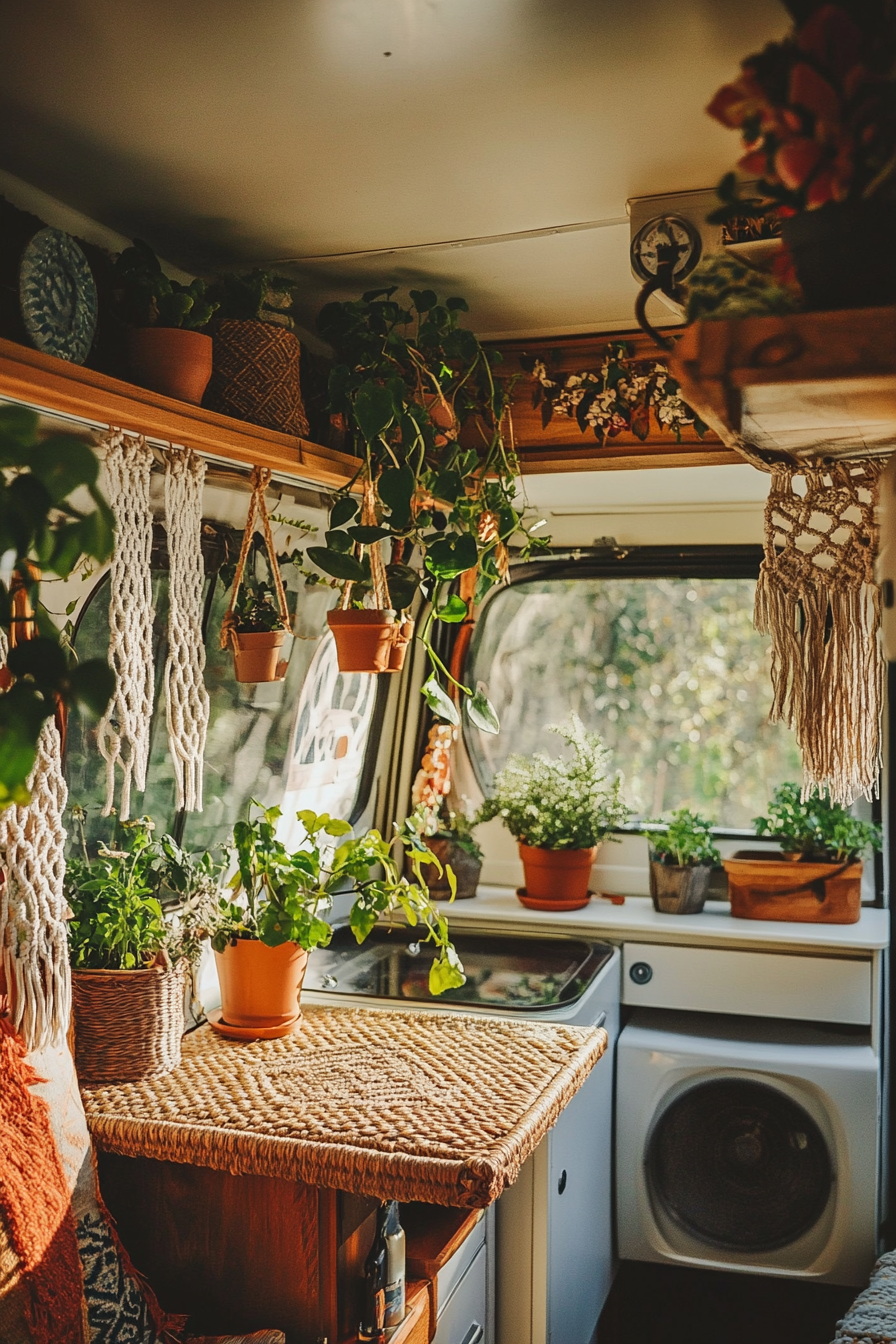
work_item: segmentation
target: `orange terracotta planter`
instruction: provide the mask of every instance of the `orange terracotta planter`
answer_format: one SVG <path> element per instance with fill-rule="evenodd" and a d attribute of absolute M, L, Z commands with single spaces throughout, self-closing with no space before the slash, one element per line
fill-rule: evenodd
<path fill-rule="evenodd" d="M 858 922 L 861 912 L 861 882 L 863 865 L 861 861 L 849 864 L 800 862 L 785 860 L 732 859 L 722 861 L 728 877 L 731 914 L 739 918 L 799 922 L 816 922 L 836 924 L 850 924 Z"/>
<path fill-rule="evenodd" d="M 282 630 L 248 633 L 233 632 L 233 647 L 235 678 L 239 683 L 263 683 L 283 680 L 289 663 L 278 658 L 284 641 L 286 632 Z"/>
<path fill-rule="evenodd" d="M 327 613 L 327 620 L 336 642 L 339 671 L 346 673 L 377 673 L 389 670 L 395 636 L 395 611 L 374 609 L 354 610 L 333 609 Z"/>
<path fill-rule="evenodd" d="M 273 1029 L 289 1030 L 301 1018 L 300 1003 L 301 990 L 309 953 L 292 942 L 270 947 L 254 939 L 238 939 L 235 945 L 228 945 L 224 952 L 215 952 L 222 1002 L 221 1016 L 225 1025 L 245 1029 L 269 1032 Z"/>
<path fill-rule="evenodd" d="M 393 637 L 386 670 L 390 672 L 397 672 L 403 669 L 408 646 L 413 636 L 415 626 L 413 621 L 408 620 L 393 626 Z"/>
<path fill-rule="evenodd" d="M 528 846 L 521 842 L 518 846 L 524 869 L 525 887 L 517 893 L 520 902 L 529 908 L 545 910 L 569 910 L 581 908 L 588 904 L 591 898 L 589 887 L 591 871 L 599 846 L 576 850 L 551 850 Z"/>
<path fill-rule="evenodd" d="M 130 329 L 128 333 L 129 362 L 134 378 L 140 386 L 195 405 L 200 404 L 212 372 L 213 343 L 211 337 L 202 332 L 178 328 L 144 327 Z"/>

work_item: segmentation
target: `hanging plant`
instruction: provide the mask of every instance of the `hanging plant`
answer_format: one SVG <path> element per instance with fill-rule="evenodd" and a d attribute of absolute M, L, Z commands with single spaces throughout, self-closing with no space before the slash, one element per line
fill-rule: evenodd
<path fill-rule="evenodd" d="M 318 318 L 318 332 L 333 346 L 337 361 L 329 379 L 329 409 L 345 423 L 360 466 L 355 478 L 334 504 L 324 546 L 308 548 L 308 558 L 327 574 L 353 586 L 342 610 L 366 610 L 365 599 L 374 586 L 380 548 L 388 544 L 391 552 L 383 573 L 391 609 L 397 615 L 407 612 L 419 592 L 430 605 L 419 635 L 429 657 L 431 673 L 421 690 L 434 714 L 456 725 L 460 714 L 448 688 L 465 698 L 470 721 L 486 732 L 498 732 L 498 716 L 484 695 L 457 681 L 431 646 L 435 622 L 459 623 L 468 616 L 468 603 L 445 589 L 463 573 L 476 572 L 475 601 L 507 575 L 509 544 L 516 542 L 524 559 L 549 543 L 527 535 L 517 503 L 518 471 L 515 455 L 505 447 L 501 429 L 513 384 L 495 379 L 492 366 L 501 355 L 484 349 L 475 334 L 458 323 L 468 304 L 460 297 L 440 303 L 434 290 L 410 291 L 410 309 L 395 301 L 393 288 L 365 293 L 359 301 L 327 304 Z M 363 509 L 350 491 L 362 487 Z"/>
<path fill-rule="evenodd" d="M 271 478 L 271 470 L 255 467 L 252 476 L 252 493 L 241 547 L 234 574 L 229 605 L 222 622 L 220 641 L 221 649 L 231 647 L 234 658 L 235 680 L 244 683 L 266 683 L 284 679 L 288 663 L 278 657 L 286 635 L 291 629 L 285 592 L 277 561 L 264 495 Z M 256 578 L 257 553 L 252 553 L 252 569 L 247 575 L 247 564 L 255 542 L 255 527 L 260 524 L 266 549 L 271 584 Z"/>

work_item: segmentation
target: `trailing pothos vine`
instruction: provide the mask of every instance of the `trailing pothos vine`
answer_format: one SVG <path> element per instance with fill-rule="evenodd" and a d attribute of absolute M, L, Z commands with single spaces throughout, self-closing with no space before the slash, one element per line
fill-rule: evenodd
<path fill-rule="evenodd" d="M 408 309 L 394 299 L 394 287 L 365 293 L 360 300 L 328 304 L 318 317 L 318 331 L 333 347 L 337 361 L 329 379 L 330 411 L 342 419 L 359 462 L 358 473 L 333 504 L 324 546 L 310 547 L 306 555 L 325 573 L 351 586 L 345 602 L 362 607 L 372 591 L 370 547 L 390 546 L 385 576 L 393 609 L 406 612 L 419 592 L 430 605 L 419 634 L 432 668 L 422 692 L 435 716 L 458 724 L 458 707 L 447 691 L 450 684 L 464 697 L 470 721 L 485 732 L 498 732 L 498 716 L 484 694 L 458 682 L 432 646 L 434 622 L 459 623 L 468 616 L 469 602 L 446 588 L 463 574 L 476 573 L 473 604 L 506 576 L 511 543 L 526 558 L 549 542 L 529 536 L 517 503 L 518 465 L 505 443 L 501 428 L 514 382 L 495 378 L 496 351 L 485 351 L 474 333 L 458 324 L 467 302 L 455 297 L 440 303 L 434 290 L 411 290 Z M 355 493 L 359 486 L 374 505 L 362 517 Z"/>

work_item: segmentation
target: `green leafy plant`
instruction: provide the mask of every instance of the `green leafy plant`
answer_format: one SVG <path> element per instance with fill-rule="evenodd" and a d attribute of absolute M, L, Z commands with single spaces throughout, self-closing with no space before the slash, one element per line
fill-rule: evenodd
<path fill-rule="evenodd" d="M 293 302 L 298 283 L 286 277 L 265 269 L 256 268 L 246 273 L 224 273 L 209 285 L 208 297 L 217 304 L 218 318 L 243 321 L 252 320 L 266 322 L 292 330 L 295 325 L 287 310 Z"/>
<path fill-rule="evenodd" d="M 73 914 L 68 927 L 70 960 L 75 969 L 139 970 L 151 964 L 163 952 L 173 964 L 185 956 L 194 964 L 216 905 L 222 865 L 210 852 L 190 856 L 168 834 L 155 841 L 154 824 L 148 816 L 118 823 L 110 845 L 101 844 L 95 857 L 90 856 L 86 845 L 83 808 L 71 808 L 79 848 L 67 858 L 65 893 Z M 177 912 L 168 920 L 162 902 L 176 903 Z"/>
<path fill-rule="evenodd" d="M 621 780 L 610 773 L 611 757 L 599 734 L 587 731 L 575 713 L 566 724 L 548 726 L 572 748 L 572 758 L 561 759 L 537 751 L 531 758 L 513 754 L 495 778 L 493 797 L 485 802 L 476 817 L 477 824 L 499 816 L 512 835 L 526 845 L 552 850 L 587 849 L 612 837 L 610 833 L 627 821 L 630 811 L 620 796 Z"/>
<path fill-rule="evenodd" d="M 829 799 L 816 796 L 802 801 L 800 784 L 788 781 L 776 789 L 768 809 L 768 816 L 754 819 L 755 833 L 777 839 L 783 852 L 798 855 L 801 860 L 812 862 L 845 863 L 856 860 L 867 850 L 880 850 L 883 844 L 880 826 L 856 818 L 840 805 L 832 803 Z"/>
<path fill-rule="evenodd" d="M 234 607 L 234 629 L 241 634 L 270 632 L 290 627 L 284 625 L 271 573 L 271 563 L 282 563 L 279 556 L 276 561 L 269 560 L 261 535 L 256 533 L 253 537 Z M 226 592 L 235 580 L 236 562 L 228 562 L 218 571 Z"/>
<path fill-rule="evenodd" d="M 462 850 L 473 858 L 481 862 L 485 853 L 473 834 L 477 820 L 468 816 L 462 809 L 452 810 L 443 807 L 433 819 L 436 829 L 427 831 L 428 838 L 451 840 Z"/>
<path fill-rule="evenodd" d="M 507 574 L 509 545 L 518 543 L 522 558 L 549 544 L 526 533 L 517 500 L 518 472 L 515 456 L 504 445 L 501 427 L 515 379 L 498 380 L 492 369 L 501 356 L 483 348 L 475 334 L 458 323 L 468 304 L 458 296 L 441 303 L 433 290 L 411 290 L 409 308 L 395 300 L 396 287 L 365 293 L 359 301 L 327 304 L 318 317 L 318 332 L 334 347 L 336 362 L 329 379 L 329 409 L 343 420 L 360 463 L 356 477 L 334 503 L 324 546 L 308 548 L 308 558 L 333 579 L 352 584 L 355 601 L 363 602 L 370 587 L 369 547 L 390 544 L 386 575 L 393 608 L 406 611 L 419 591 L 430 605 L 419 632 L 433 669 L 422 690 L 432 713 L 453 724 L 459 723 L 458 707 L 444 689 L 451 681 L 464 696 L 470 721 L 485 732 L 498 732 L 497 714 L 484 695 L 456 681 L 432 645 L 435 623 L 458 624 L 468 615 L 468 601 L 455 594 L 447 596 L 447 585 L 472 570 L 476 575 L 474 602 Z M 372 492 L 374 517 L 361 517 L 359 502 L 350 491 L 360 485 Z"/>
<path fill-rule="evenodd" d="M 199 330 L 208 324 L 218 305 L 207 300 L 205 282 L 198 278 L 185 285 L 166 276 L 152 248 L 142 240 L 135 239 L 132 246 L 124 250 L 115 260 L 112 273 L 113 287 L 119 316 L 128 326 L 176 328 Z"/>
<path fill-rule="evenodd" d="M 336 893 L 349 892 L 354 896 L 349 922 L 359 944 L 365 940 L 381 915 L 400 910 L 411 927 L 420 926 L 439 949 L 429 973 L 429 988 L 435 995 L 465 983 L 462 965 L 449 938 L 447 922 L 431 902 L 421 865 L 434 863 L 441 874 L 442 868 L 412 825 L 405 825 L 390 844 L 375 829 L 353 839 L 349 823 L 307 810 L 297 813 L 307 836 L 302 848 L 290 852 L 277 836 L 277 822 L 282 814 L 278 807 L 265 808 L 253 801 L 247 819 L 234 825 L 234 841 L 237 869 L 229 885 L 234 897 L 222 897 L 212 932 L 212 944 L 219 953 L 241 938 L 254 938 L 273 947 L 290 941 L 307 950 L 329 944 L 333 930 L 326 918 Z M 411 877 L 400 875 L 394 851 L 397 844 L 405 853 Z"/>
<path fill-rule="evenodd" d="M 687 808 L 681 808 L 672 812 L 669 822 L 646 823 L 642 832 L 650 841 L 651 860 L 672 866 L 717 866 L 721 861 L 721 856 L 712 839 L 712 823 L 702 815 Z"/>
<path fill-rule="evenodd" d="M 77 704 L 100 716 L 114 691 L 114 675 L 104 660 L 93 660 L 79 664 L 41 599 L 41 576 L 69 577 L 86 558 L 102 563 L 110 557 L 114 542 L 114 518 L 98 487 L 99 460 L 83 438 L 65 434 L 40 435 L 38 414 L 21 406 L 0 407 L 0 600 L 0 627 L 15 646 L 8 653 L 6 683 L 0 696 L 0 806 L 28 801 L 26 782 L 35 761 L 36 747 L 44 722 L 55 714 L 58 702 L 70 707 Z M 85 508 L 78 498 L 81 493 L 93 506 Z"/>

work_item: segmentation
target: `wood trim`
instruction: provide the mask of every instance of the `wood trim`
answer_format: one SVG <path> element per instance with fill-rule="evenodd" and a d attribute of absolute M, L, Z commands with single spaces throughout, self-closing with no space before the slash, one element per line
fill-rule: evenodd
<path fill-rule="evenodd" d="M 627 445 L 611 448 L 590 447 L 586 444 L 580 448 L 563 447 L 518 451 L 521 475 L 526 476 L 576 471 L 601 471 L 725 465 L 743 465 L 744 459 L 741 454 L 714 441 L 713 447 L 679 445 L 663 448 L 658 445 Z"/>
<path fill-rule="evenodd" d="M 0 394 L 52 412 L 71 415 L 185 445 L 210 455 L 247 465 L 258 465 L 330 489 L 343 487 L 352 477 L 360 464 L 353 457 L 303 439 L 259 427 L 164 396 L 0 338 Z"/>

